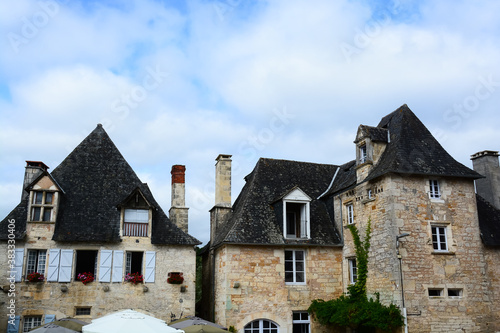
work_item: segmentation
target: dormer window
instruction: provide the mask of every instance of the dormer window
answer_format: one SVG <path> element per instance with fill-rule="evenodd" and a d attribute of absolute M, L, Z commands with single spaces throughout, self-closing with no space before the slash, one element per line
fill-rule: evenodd
<path fill-rule="evenodd" d="M 296 188 L 283 198 L 284 237 L 288 239 L 306 239 L 310 238 L 310 198 L 304 192 L 297 188 Z"/>
<path fill-rule="evenodd" d="M 359 148 L 359 163 L 361 164 L 366 162 L 367 160 L 367 149 L 366 144 L 362 144 Z"/>
<path fill-rule="evenodd" d="M 139 237 L 148 237 L 150 232 L 151 218 L 151 206 L 138 187 L 127 197 L 121 205 L 122 215 L 122 236 Z"/>
<path fill-rule="evenodd" d="M 54 196 L 54 192 L 40 191 L 32 191 L 32 195 L 30 215 L 30 221 L 40 221 L 49 222 L 53 221 Z"/>

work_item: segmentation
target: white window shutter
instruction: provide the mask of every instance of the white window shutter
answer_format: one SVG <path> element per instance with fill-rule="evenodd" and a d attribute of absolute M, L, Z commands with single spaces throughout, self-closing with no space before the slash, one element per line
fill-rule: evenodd
<path fill-rule="evenodd" d="M 47 324 L 51 322 L 55 321 L 55 317 L 57 317 L 53 314 L 46 314 L 45 317 L 45 324 Z"/>
<path fill-rule="evenodd" d="M 9 321 L 7 327 L 7 333 L 17 333 L 19 332 L 20 324 L 20 317 L 21 316 L 17 315 L 14 320 L 14 325 L 11 324 L 9 319 Z"/>
<path fill-rule="evenodd" d="M 146 259 L 145 278 L 145 282 L 150 283 L 154 283 L 155 281 L 155 267 L 156 253 L 153 251 L 146 251 L 145 255 Z"/>
<path fill-rule="evenodd" d="M 59 271 L 60 253 L 60 249 L 50 249 L 49 252 L 49 263 L 47 275 L 47 281 L 51 282 L 55 282 L 58 281 Z"/>
<path fill-rule="evenodd" d="M 99 277 L 98 280 L 101 282 L 110 282 L 111 280 L 112 256 L 112 251 L 110 250 L 101 250 L 100 253 Z"/>
<path fill-rule="evenodd" d="M 113 262 L 112 277 L 111 282 L 122 282 L 123 266 L 123 260 L 124 252 L 121 250 L 117 250 L 113 251 Z"/>
<path fill-rule="evenodd" d="M 306 204 L 302 204 L 304 205 L 301 205 L 301 217 L 300 215 L 301 222 L 300 220 L 301 237 L 303 238 L 308 236 L 307 231 L 307 215 Z"/>
<path fill-rule="evenodd" d="M 15 271 L 15 282 L 21 282 L 22 278 L 23 265 L 24 253 L 24 248 L 16 248 L 15 251 L 14 269 Z"/>
<path fill-rule="evenodd" d="M 60 261 L 59 278 L 59 282 L 71 282 L 72 270 L 73 254 L 73 250 L 71 249 L 62 249 L 60 255 Z"/>

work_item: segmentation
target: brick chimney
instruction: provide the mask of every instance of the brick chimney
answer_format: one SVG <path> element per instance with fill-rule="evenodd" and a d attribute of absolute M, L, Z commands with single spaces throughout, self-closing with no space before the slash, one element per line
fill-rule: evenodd
<path fill-rule="evenodd" d="M 485 150 L 477 153 L 471 156 L 471 159 L 473 163 L 473 169 L 480 174 L 487 177 L 475 180 L 476 190 L 478 194 L 498 209 L 500 209 L 500 176 L 499 155 L 498 151 Z"/>
<path fill-rule="evenodd" d="M 231 210 L 231 155 L 221 154 L 216 158 L 215 173 L 215 206 L 210 210 L 211 216 L 211 239 L 213 240 L 218 228 L 225 220 L 226 216 Z"/>
<path fill-rule="evenodd" d="M 188 209 L 185 205 L 185 171 L 186 169 L 184 165 L 173 165 L 171 172 L 172 177 L 171 194 L 171 207 L 169 211 L 169 216 L 171 221 L 186 233 L 188 232 Z"/>
<path fill-rule="evenodd" d="M 40 161 L 26 161 L 25 174 L 23 184 L 21 201 L 25 199 L 28 195 L 29 194 L 26 190 L 25 192 L 26 187 L 32 183 L 40 174 L 48 170 L 49 168 L 47 165 Z"/>

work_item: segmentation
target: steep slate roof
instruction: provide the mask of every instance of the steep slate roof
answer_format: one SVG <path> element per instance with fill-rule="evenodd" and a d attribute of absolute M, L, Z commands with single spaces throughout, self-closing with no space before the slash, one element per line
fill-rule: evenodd
<path fill-rule="evenodd" d="M 389 173 L 451 177 L 470 178 L 475 179 L 483 177 L 476 172 L 458 162 L 446 152 L 446 151 L 432 135 L 424 125 L 405 104 L 393 112 L 383 118 L 377 127 L 388 129 L 390 134 L 390 141 L 387 146 L 379 161 L 373 168 L 368 176 L 365 180 L 367 181 Z"/>
<path fill-rule="evenodd" d="M 13 233 L 16 239 L 21 239 L 25 238 L 26 230 L 27 210 L 29 198 L 26 197 L 9 213 L 5 219 L 0 222 L 0 240 L 7 240 L 9 235 L 9 231 L 8 224 L 9 226 L 9 221 L 14 220 L 15 229 Z"/>
<path fill-rule="evenodd" d="M 500 211 L 479 195 L 476 195 L 479 223 L 481 239 L 486 246 L 500 246 Z"/>
<path fill-rule="evenodd" d="M 126 161 L 100 124 L 64 159 L 64 160 L 51 174 L 65 192 L 61 194 L 53 239 L 60 242 L 120 242 L 120 210 L 116 207 L 125 200 L 135 189 L 139 188 L 149 203 L 153 206 L 152 223 L 152 234 L 151 243 L 156 244 L 181 244 L 192 245 L 201 244 L 198 240 L 181 230 L 171 222 L 153 197 L 147 184 L 142 183 L 130 166 Z M 17 215 L 25 214 L 21 221 L 26 222 L 26 204 L 17 207 Z"/>
<path fill-rule="evenodd" d="M 388 140 L 388 133 L 387 129 L 383 128 L 375 127 L 364 125 L 359 125 L 359 130 L 364 134 L 368 136 L 372 141 L 377 142 L 387 142 Z"/>
<path fill-rule="evenodd" d="M 327 189 L 338 166 L 332 165 L 260 158 L 251 174 L 246 177 L 246 183 L 233 206 L 233 210 L 228 219 L 219 229 L 216 236 L 211 245 L 217 246 L 223 243 L 280 245 L 293 244 L 300 244 L 333 246 L 340 245 L 340 237 L 328 212 L 327 203 L 316 199 Z M 310 204 L 310 220 L 311 240 L 285 240 L 283 236 L 283 224 L 281 198 L 296 186 L 313 199 Z"/>

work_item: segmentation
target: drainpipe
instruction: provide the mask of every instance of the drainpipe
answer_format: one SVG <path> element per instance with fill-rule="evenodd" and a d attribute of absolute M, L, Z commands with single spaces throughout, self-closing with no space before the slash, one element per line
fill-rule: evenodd
<path fill-rule="evenodd" d="M 399 248 L 399 239 L 405 237 L 409 236 L 409 233 L 403 233 L 397 236 L 396 237 L 396 245 L 397 255 L 399 262 L 400 275 L 401 289 L 402 305 L 404 320 L 404 333 L 408 333 L 407 317 L 407 313 L 405 305 L 404 292 L 403 278 L 402 263 L 402 256 L 400 255 Z"/>

